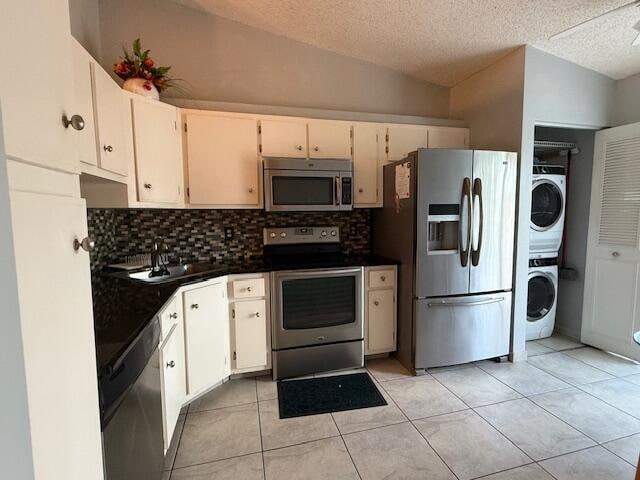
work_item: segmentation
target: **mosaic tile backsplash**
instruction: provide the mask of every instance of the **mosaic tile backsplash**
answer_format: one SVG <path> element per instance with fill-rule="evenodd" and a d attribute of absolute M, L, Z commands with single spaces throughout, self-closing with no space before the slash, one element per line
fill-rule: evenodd
<path fill-rule="evenodd" d="M 91 254 L 91 271 L 99 271 L 107 265 L 124 261 L 126 256 L 149 253 L 154 238 L 162 237 L 168 247 L 171 261 L 181 257 L 186 261 L 209 261 L 232 265 L 262 258 L 262 232 L 264 227 L 274 227 L 338 225 L 341 230 L 341 241 L 344 254 L 366 255 L 370 253 L 371 221 L 371 209 L 358 209 L 348 212 L 294 212 L 278 213 L 259 210 L 207 210 L 163 209 L 88 209 L 88 221 L 89 233 L 96 241 L 96 248 Z M 224 232 L 228 226 L 234 229 L 233 239 L 225 239 Z"/>

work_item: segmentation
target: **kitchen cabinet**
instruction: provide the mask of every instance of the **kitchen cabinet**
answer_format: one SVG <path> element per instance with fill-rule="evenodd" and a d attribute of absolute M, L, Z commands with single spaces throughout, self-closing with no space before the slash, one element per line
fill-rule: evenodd
<path fill-rule="evenodd" d="M 307 158 L 308 154 L 307 147 L 307 134 L 306 123 L 301 119 L 297 121 L 262 120 L 260 123 L 260 137 L 261 153 L 263 157 L 282 157 Z"/>
<path fill-rule="evenodd" d="M 74 88 L 74 107 L 73 111 L 82 116 L 84 120 L 84 128 L 77 132 L 76 146 L 79 154 L 79 158 L 80 162 L 97 167 L 98 163 L 93 106 L 93 99 L 91 69 L 92 58 L 86 50 L 81 46 L 79 42 L 72 37 L 71 42 Z"/>
<path fill-rule="evenodd" d="M 143 98 L 134 98 L 131 101 L 133 125 L 133 137 L 138 197 L 139 202 L 162 204 L 177 206 L 181 204 L 182 162 L 180 143 L 180 135 L 178 131 L 178 109 L 174 106 Z"/>
<path fill-rule="evenodd" d="M 469 149 L 469 130 L 465 128 L 449 127 L 429 127 L 428 146 L 430 148 Z"/>
<path fill-rule="evenodd" d="M 258 149 L 258 129 L 257 120 L 250 118 L 238 118 L 203 115 L 187 114 L 185 118 L 187 127 L 186 131 L 188 178 L 188 199 L 190 205 L 202 205 L 226 207 L 260 208 L 262 204 L 261 185 L 261 168 Z"/>
<path fill-rule="evenodd" d="M 376 123 L 355 123 L 353 127 L 353 155 L 354 207 L 382 207 L 382 159 L 384 156 L 380 146 L 384 143 L 384 130 Z"/>
<path fill-rule="evenodd" d="M 230 336 L 230 347 L 232 354 L 232 365 L 233 373 L 244 373 L 265 370 L 271 367 L 270 322 L 269 318 L 267 277 L 263 275 L 243 275 L 230 277 L 229 286 Z"/>
<path fill-rule="evenodd" d="M 365 296 L 365 354 L 367 355 L 392 352 L 396 350 L 396 329 L 397 317 L 396 286 L 397 270 L 395 266 L 365 267 L 365 277 L 366 281 Z"/>
<path fill-rule="evenodd" d="M 387 158 L 389 162 L 400 160 L 404 158 L 410 153 L 421 147 L 428 147 L 429 127 L 420 125 L 389 125 L 387 128 Z"/>
<path fill-rule="evenodd" d="M 99 168 L 124 176 L 128 174 L 129 150 L 126 141 L 126 134 L 125 130 L 130 123 L 129 108 L 127 101 L 121 89 L 105 70 L 95 63 L 91 63 L 94 117 L 96 137 L 98 164 Z"/>
<path fill-rule="evenodd" d="M 224 282 L 218 282 L 185 291 L 183 295 L 186 363 L 187 367 L 187 393 L 189 397 L 212 387 L 230 375 L 229 348 L 229 325 L 227 305 Z"/>
<path fill-rule="evenodd" d="M 11 265 L 15 253 L 15 272 L 11 283 L 8 275 L 3 276 L 3 289 L 10 292 L 11 303 L 2 306 L 7 313 L 3 321 L 3 334 L 7 339 L 16 329 L 21 373 L 12 378 L 21 378 L 26 390 L 24 402 L 28 402 L 28 424 L 23 427 L 31 439 L 28 453 L 30 468 L 43 473 L 42 478 L 102 478 L 102 449 L 98 400 L 92 302 L 88 252 L 73 247 L 74 238 L 81 240 L 88 235 L 85 201 L 78 197 L 78 176 L 12 161 L 7 161 L 11 201 L 5 204 L 10 210 L 12 226 L 4 231 L 13 232 L 13 245 L 3 244 L 3 258 Z M 18 370 L 11 348 L 3 350 L 3 367 Z M 18 414 L 26 404 L 9 411 L 13 422 L 21 422 Z M 54 450 L 74 453 L 67 455 L 55 454 Z M 19 310 L 13 308 L 13 301 L 19 302 Z M 52 374 L 52 362 L 59 367 Z M 52 449 L 53 443 L 63 450 Z M 17 379 L 12 388 L 19 388 Z"/>
<path fill-rule="evenodd" d="M 312 121 L 308 123 L 308 144 L 309 158 L 322 159 L 351 159 L 352 155 L 351 140 L 352 132 L 351 125 L 345 122 L 319 121 Z"/>
<path fill-rule="evenodd" d="M 184 345 L 184 329 L 182 320 L 173 324 L 170 330 L 166 335 L 160 349 L 161 390 L 162 388 L 164 446 L 165 452 L 169 447 L 179 414 L 186 397 L 186 371 Z"/>
<path fill-rule="evenodd" d="M 75 173 L 79 171 L 78 153 L 75 148 L 78 131 L 71 126 L 65 128 L 62 121 L 63 114 L 68 118 L 77 113 L 74 109 L 72 66 L 68 1 L 57 1 L 30 0 L 32 1 L 2 2 L 2 25 L 0 29 L 0 57 L 3 67 L 3 73 L 0 77 L 0 104 L 2 108 L 2 125 L 4 140 L 4 153 L 7 157 L 45 167 Z"/>

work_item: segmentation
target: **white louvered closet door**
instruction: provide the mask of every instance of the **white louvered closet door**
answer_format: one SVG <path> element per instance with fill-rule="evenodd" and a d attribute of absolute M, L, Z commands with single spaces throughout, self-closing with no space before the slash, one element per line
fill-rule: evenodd
<path fill-rule="evenodd" d="M 608 351 L 640 360 L 640 122 L 596 132 L 586 265 L 582 329 L 581 338 L 583 342 Z"/>

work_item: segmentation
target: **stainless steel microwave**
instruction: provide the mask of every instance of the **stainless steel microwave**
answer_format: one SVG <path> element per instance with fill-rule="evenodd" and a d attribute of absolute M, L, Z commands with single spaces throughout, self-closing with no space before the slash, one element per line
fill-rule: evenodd
<path fill-rule="evenodd" d="M 264 158 L 264 179 L 265 211 L 343 211 L 352 209 L 353 187 L 353 181 L 352 177 L 353 167 L 351 160 L 340 160 L 326 159 L 314 160 L 287 158 Z"/>

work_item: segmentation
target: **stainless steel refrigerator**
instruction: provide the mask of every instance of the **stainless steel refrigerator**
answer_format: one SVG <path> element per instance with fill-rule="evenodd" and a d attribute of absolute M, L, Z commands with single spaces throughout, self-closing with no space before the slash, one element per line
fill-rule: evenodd
<path fill-rule="evenodd" d="M 373 227 L 373 252 L 399 260 L 397 357 L 407 368 L 415 370 L 464 363 L 509 354 L 511 319 L 511 297 L 514 243 L 517 153 L 473 150 L 419 149 L 403 160 L 384 166 L 384 207 L 375 211 Z"/>

